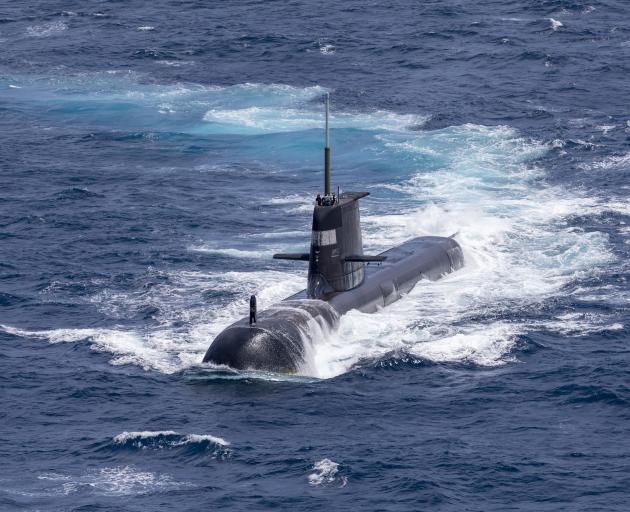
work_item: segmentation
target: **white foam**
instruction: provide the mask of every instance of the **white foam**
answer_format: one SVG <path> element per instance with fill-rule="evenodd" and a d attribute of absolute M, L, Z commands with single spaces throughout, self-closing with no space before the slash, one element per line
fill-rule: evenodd
<path fill-rule="evenodd" d="M 429 341 L 417 343 L 408 351 L 411 355 L 436 362 L 467 362 L 482 366 L 496 366 L 506 362 L 506 356 L 512 350 L 516 335 L 519 334 L 518 329 L 504 322 L 492 322 L 474 329 L 468 327 L 459 332 Z"/>
<path fill-rule="evenodd" d="M 549 320 L 541 321 L 537 324 L 542 328 L 548 329 L 571 337 L 589 335 L 606 331 L 618 331 L 624 329 L 624 325 L 611 319 L 608 315 L 588 313 L 569 312 L 555 317 Z"/>
<path fill-rule="evenodd" d="M 60 487 L 63 494 L 68 495 L 81 491 L 108 496 L 121 496 L 138 495 L 169 491 L 175 489 L 189 487 L 193 484 L 174 481 L 170 476 L 146 471 L 141 471 L 132 466 L 119 466 L 90 470 L 79 476 L 67 475 L 56 473 L 46 473 L 39 475 L 38 479 L 51 482 L 60 483 Z"/>
<path fill-rule="evenodd" d="M 576 288 L 571 294 L 581 301 L 595 303 L 599 305 L 606 304 L 616 307 L 630 306 L 630 292 L 625 287 L 621 287 L 614 285 L 602 285 L 604 286 L 581 287 Z M 587 315 L 587 318 L 597 318 L 597 316 Z M 594 325 L 597 325 L 602 322 L 598 322 Z M 604 319 L 604 322 L 609 321 Z"/>
<path fill-rule="evenodd" d="M 171 446 L 181 446 L 187 444 L 203 443 L 206 442 L 225 447 L 229 446 L 230 442 L 226 441 L 225 439 L 208 434 L 188 434 L 184 435 L 174 431 L 134 431 L 130 432 L 126 431 L 113 437 L 113 442 L 117 444 L 125 444 L 129 442 L 133 443 L 138 447 L 143 447 L 142 442 L 148 440 L 158 440 L 164 437 L 174 437 L 176 438 L 165 443 Z"/>
<path fill-rule="evenodd" d="M 222 438 L 209 435 L 188 434 L 184 438 L 182 442 L 185 444 L 190 443 L 196 443 L 209 442 L 215 444 L 220 445 L 225 447 L 230 445 L 230 443 Z"/>
<path fill-rule="evenodd" d="M 66 24 L 60 21 L 56 21 L 54 22 L 46 23 L 39 25 L 35 25 L 27 27 L 27 35 L 31 37 L 47 37 L 58 34 L 64 31 L 68 28 Z"/>
<path fill-rule="evenodd" d="M 334 44 L 328 43 L 321 41 L 319 43 L 320 52 L 324 55 L 330 55 L 336 53 L 336 48 Z"/>
<path fill-rule="evenodd" d="M 590 170 L 604 169 L 602 170 L 615 169 L 626 170 L 630 164 L 630 152 L 622 155 L 615 155 L 607 157 L 600 161 L 595 162 L 591 164 L 582 164 L 580 167 L 586 170 L 592 169 Z"/>
<path fill-rule="evenodd" d="M 290 238 L 294 238 L 298 237 L 301 241 L 308 240 L 311 235 L 310 231 L 275 231 L 273 232 L 268 232 L 255 234 L 251 234 L 247 235 L 247 238 L 254 237 L 266 239 L 276 239 L 285 240 Z"/>
<path fill-rule="evenodd" d="M 158 60 L 157 63 L 163 65 L 173 67 L 179 67 L 193 65 L 196 63 L 193 61 L 183 61 L 163 60 Z"/>
<path fill-rule="evenodd" d="M 137 30 L 142 31 L 151 31 L 155 30 L 155 27 L 146 25 L 148 26 L 141 26 L 137 27 Z"/>
<path fill-rule="evenodd" d="M 235 109 L 217 108 L 209 110 L 203 120 L 223 125 L 223 132 L 230 132 L 229 127 L 239 133 L 244 131 L 255 132 L 289 132 L 321 128 L 321 112 L 280 106 L 266 107 L 252 106 L 244 108 Z M 375 111 L 371 113 L 346 114 L 342 112 L 331 115 L 331 122 L 335 129 L 346 128 L 357 128 L 365 130 L 386 130 L 391 131 L 404 130 L 409 127 L 420 125 L 427 121 L 427 116 L 403 114 L 397 114 L 386 111 Z"/>
<path fill-rule="evenodd" d="M 45 339 L 52 343 L 76 342 L 83 341 L 89 342 L 92 348 L 96 351 L 110 353 L 116 356 L 110 361 L 114 365 L 136 364 L 146 370 L 157 369 L 169 374 L 178 371 L 179 366 L 167 351 L 169 342 L 157 334 L 144 337 L 139 333 L 120 329 L 100 329 L 96 328 L 78 329 L 61 329 L 34 331 L 22 330 L 10 326 L 0 325 L 5 332 L 19 336 Z"/>
<path fill-rule="evenodd" d="M 273 250 L 260 251 L 252 250 L 244 250 L 232 248 L 216 248 L 207 244 L 203 244 L 205 245 L 191 246 L 190 245 L 189 250 L 197 252 L 204 252 L 204 253 L 221 255 L 235 258 L 256 259 L 269 259 L 274 253 L 279 251 Z"/>
<path fill-rule="evenodd" d="M 595 129 L 602 131 L 603 134 L 606 135 L 611 131 L 615 129 L 616 129 L 617 126 L 615 125 L 598 125 L 594 127 L 597 128 Z"/>
<path fill-rule="evenodd" d="M 274 197 L 264 201 L 267 203 L 276 205 L 299 204 L 308 204 L 309 206 L 313 206 L 314 202 L 313 198 L 310 196 L 293 194 L 283 195 L 284 196 Z"/>
<path fill-rule="evenodd" d="M 163 436 L 171 436 L 178 435 L 178 433 L 174 431 L 136 431 L 130 432 L 126 431 L 122 433 L 117 435 L 113 439 L 114 442 L 118 444 L 123 444 L 131 440 L 139 440 L 150 439 Z"/>
<path fill-rule="evenodd" d="M 325 458 L 315 463 L 313 467 L 314 472 L 308 475 L 309 484 L 316 486 L 320 486 L 326 484 L 330 484 L 335 482 L 337 478 L 336 476 L 339 470 L 339 464 L 327 458 Z M 341 487 L 344 487 L 347 483 L 347 479 L 343 476 L 340 480 Z"/>
<path fill-rule="evenodd" d="M 549 18 L 550 23 L 553 31 L 557 31 L 559 28 L 563 26 L 563 23 L 559 21 L 552 18 Z"/>

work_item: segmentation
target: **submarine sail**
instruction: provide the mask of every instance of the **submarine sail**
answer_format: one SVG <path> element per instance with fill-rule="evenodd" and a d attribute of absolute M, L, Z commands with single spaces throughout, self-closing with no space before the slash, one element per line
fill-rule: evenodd
<path fill-rule="evenodd" d="M 304 253 L 283 253 L 273 255 L 274 259 L 281 259 L 308 262 L 307 288 L 256 314 L 256 322 L 244 318 L 229 326 L 216 337 L 205 354 L 203 362 L 229 366 L 238 369 L 249 369 L 288 373 L 297 372 L 305 364 L 308 350 L 314 335 L 336 327 L 342 315 L 354 309 L 367 313 L 373 313 L 397 300 L 407 293 L 422 279 L 435 280 L 462 267 L 464 263 L 462 249 L 453 237 L 424 236 L 411 239 L 378 255 L 363 255 L 359 202 L 369 192 L 347 192 L 336 195 L 330 192 L 329 99 L 327 94 L 324 154 L 324 197 L 318 194 L 313 211 L 310 250 Z"/>

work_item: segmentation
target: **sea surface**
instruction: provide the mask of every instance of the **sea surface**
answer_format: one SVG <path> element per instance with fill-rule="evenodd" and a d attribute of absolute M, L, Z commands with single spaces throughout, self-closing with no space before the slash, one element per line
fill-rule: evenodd
<path fill-rule="evenodd" d="M 628 511 L 630 507 L 630 3 L 624 0 L 226 1 L 0 0 L 0 511 L 315 510 L 421 511 Z M 457 235 L 467 260 L 465 268 L 437 282 L 422 282 L 404 299 L 373 315 L 351 312 L 336 331 L 313 338 L 308 359 L 296 376 L 241 372 L 200 364 L 206 348 L 224 327 L 248 313 L 248 296 L 255 292 L 261 309 L 305 287 L 306 265 L 272 260 L 273 252 L 300 252 L 308 246 L 313 197 L 322 189 L 323 96 L 332 94 L 332 187 L 372 193 L 361 202 L 365 252 L 373 254 L 417 235 Z"/>

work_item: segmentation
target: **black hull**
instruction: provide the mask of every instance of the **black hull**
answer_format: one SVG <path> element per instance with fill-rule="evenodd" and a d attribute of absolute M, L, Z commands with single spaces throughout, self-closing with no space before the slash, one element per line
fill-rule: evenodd
<path fill-rule="evenodd" d="M 453 238 L 427 236 L 414 238 L 381 254 L 387 259 L 378 265 L 370 264 L 365 267 L 365 278 L 359 286 L 346 291 L 329 293 L 320 299 L 308 299 L 306 290 L 292 296 L 265 310 L 259 312 L 256 325 L 250 326 L 248 318 L 244 318 L 229 326 L 217 336 L 205 354 L 203 361 L 239 369 L 251 369 L 284 373 L 295 373 L 304 365 L 314 336 L 318 336 L 323 331 L 335 329 L 342 315 L 354 309 L 370 314 L 394 302 L 410 291 L 420 279 L 435 280 L 462 267 L 464 262 L 461 248 Z"/>

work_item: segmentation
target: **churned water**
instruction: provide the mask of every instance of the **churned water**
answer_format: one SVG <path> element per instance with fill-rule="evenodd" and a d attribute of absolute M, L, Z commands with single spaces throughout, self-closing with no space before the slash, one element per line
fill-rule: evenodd
<path fill-rule="evenodd" d="M 627 510 L 630 496 L 630 169 L 630 5 L 620 0 L 592 1 L 263 2 L 39 0 L 27 3 L 0 1 L 0 376 L 1 382 L 0 509 L 5 510 L 404 510 Z M 199 363 L 215 334 L 246 313 L 251 292 L 263 307 L 305 288 L 306 265 L 271 260 L 273 252 L 301 252 L 308 244 L 313 196 L 322 186 L 322 95 L 331 91 L 333 186 L 372 193 L 361 202 L 366 252 L 375 253 L 417 235 L 459 235 L 467 266 L 436 283 L 420 283 L 408 296 L 373 316 L 351 311 L 335 332 L 318 332 L 301 373 L 290 376 L 212 368 Z"/>

